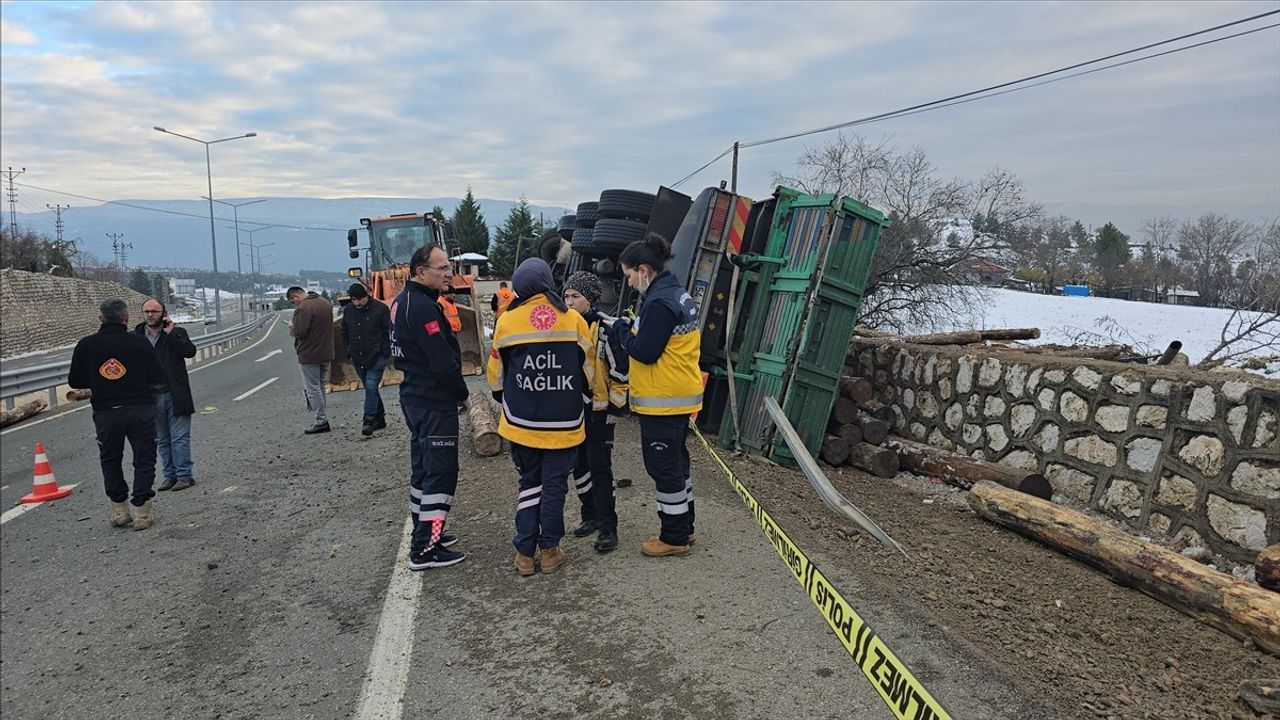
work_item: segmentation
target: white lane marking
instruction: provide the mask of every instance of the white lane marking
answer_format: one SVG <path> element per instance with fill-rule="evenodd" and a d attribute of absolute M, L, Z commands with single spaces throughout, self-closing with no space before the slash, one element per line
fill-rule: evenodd
<path fill-rule="evenodd" d="M 45 503 L 41 502 L 40 503 L 20 504 L 0 514 L 0 524 L 3 524 Z M 60 488 L 72 488 L 77 487 L 78 483 L 67 485 L 61 485 Z"/>
<path fill-rule="evenodd" d="M 268 386 L 277 381 L 280 377 L 276 376 L 269 379 L 249 390 L 234 398 L 233 401 L 239 401 L 248 397 L 258 391 Z"/>
<path fill-rule="evenodd" d="M 401 542 L 382 608 L 368 667 L 355 714 L 356 720 L 398 720 L 401 716 L 412 654 L 415 620 L 423 583 L 407 566 L 412 528 L 411 519 L 406 519 Z"/>
<path fill-rule="evenodd" d="M 45 418 L 25 422 L 6 430 L 0 430 L 0 436 L 2 436 L 44 423 L 91 407 L 91 403 L 85 402 L 83 405 Z M 198 366 L 189 370 L 189 374 L 194 373 L 235 357 L 256 347 L 267 339 L 276 325 L 277 318 L 273 318 L 265 335 L 250 345 L 236 352 L 209 363 Z"/>
<path fill-rule="evenodd" d="M 7 485 L 3 485 L 5 486 L 0 486 L 0 491 L 6 490 L 10 487 Z"/>
<path fill-rule="evenodd" d="M 229 486 L 220 491 L 220 493 L 227 493 L 239 489 L 240 486 L 236 485 L 232 485 L 234 486 Z"/>
<path fill-rule="evenodd" d="M 279 349 L 275 349 L 262 357 L 254 361 L 257 362 L 262 362 L 277 354 L 282 354 L 283 350 Z"/>

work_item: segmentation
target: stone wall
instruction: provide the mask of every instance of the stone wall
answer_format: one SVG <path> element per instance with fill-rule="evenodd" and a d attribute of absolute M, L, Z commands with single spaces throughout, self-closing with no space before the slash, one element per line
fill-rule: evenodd
<path fill-rule="evenodd" d="M 17 270 L 0 269 L 0 358 L 72 345 L 84 336 L 95 332 L 99 326 L 98 307 L 103 300 L 113 297 L 121 298 L 128 303 L 132 322 L 141 322 L 141 306 L 147 296 L 115 283 L 59 277 Z"/>
<path fill-rule="evenodd" d="M 1053 486 L 1055 502 L 1080 503 L 1105 513 L 1140 531 L 1166 534 L 1208 548 L 1238 562 L 1250 562 L 1262 548 L 1280 540 L 1280 382 L 1242 374 L 1059 358 L 1009 350 L 982 351 L 953 347 L 910 345 L 854 340 L 848 369 L 873 380 L 881 401 L 893 407 L 898 417 L 896 432 L 945 449 L 1044 474 Z"/>

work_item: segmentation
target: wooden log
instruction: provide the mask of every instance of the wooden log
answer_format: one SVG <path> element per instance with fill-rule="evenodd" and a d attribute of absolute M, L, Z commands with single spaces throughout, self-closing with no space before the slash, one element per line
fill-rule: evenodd
<path fill-rule="evenodd" d="M 498 432 L 498 421 L 493 403 L 486 397 L 476 397 L 472 399 L 469 414 L 472 429 L 473 445 L 477 454 L 483 456 L 495 456 L 502 452 L 502 439 Z"/>
<path fill-rule="evenodd" d="M 1041 331 L 1037 328 L 1015 328 L 1008 329 L 973 330 L 908 336 L 901 338 L 904 342 L 916 344 L 946 345 L 959 344 L 973 344 L 990 340 L 1019 340 L 1038 339 Z"/>
<path fill-rule="evenodd" d="M 1259 553 L 1255 561 L 1256 581 L 1263 587 L 1273 591 L 1280 592 L 1280 544 L 1275 544 L 1266 548 Z"/>
<path fill-rule="evenodd" d="M 849 446 L 848 464 L 883 478 L 890 478 L 897 474 L 900 466 L 898 454 L 891 450 L 879 447 L 864 442 Z"/>
<path fill-rule="evenodd" d="M 974 511 L 985 519 L 1042 542 L 1099 569 L 1118 583 L 1132 587 L 1188 615 L 1237 638 L 1250 640 L 1267 653 L 1280 653 L 1280 595 L 1221 572 L 1156 544 L 1147 542 L 1079 512 L 985 481 L 975 484 L 970 490 L 968 500 Z"/>
<path fill-rule="evenodd" d="M 855 421 L 858 415 L 858 407 L 853 401 L 845 397 L 837 397 L 834 404 L 831 416 L 836 422 L 842 425 L 848 424 Z"/>
<path fill-rule="evenodd" d="M 845 440 L 847 444 L 852 445 L 863 441 L 863 436 L 861 428 L 856 424 L 849 424 L 841 426 L 836 434 Z"/>
<path fill-rule="evenodd" d="M 91 398 L 92 393 L 90 389 L 69 389 L 65 394 L 65 399 L 70 402 L 85 400 Z"/>
<path fill-rule="evenodd" d="M 896 451 L 900 458 L 902 466 L 914 472 L 938 477 L 951 485 L 966 489 L 981 481 L 993 481 L 1005 487 L 1047 500 L 1051 499 L 1052 488 L 1048 481 L 1039 473 L 1013 469 L 997 464 L 978 460 L 899 437 L 893 437 L 886 441 L 886 446 Z"/>
<path fill-rule="evenodd" d="M 861 432 L 863 442 L 873 445 L 879 445 L 885 442 L 889 434 L 890 428 L 889 424 L 879 419 L 870 416 L 864 413 L 860 413 L 855 421 Z"/>
<path fill-rule="evenodd" d="M 820 452 L 822 459 L 829 464 L 835 466 L 843 464 L 848 457 L 849 453 L 849 443 L 838 435 L 827 435 L 824 439 Z"/>
<path fill-rule="evenodd" d="M 1084 347 L 1071 347 L 1049 346 L 1019 347 L 1015 349 L 1019 352 L 1034 354 L 1043 354 L 1067 358 L 1082 358 L 1117 361 L 1132 355 L 1132 349 L 1126 345 L 1116 346 Z"/>
<path fill-rule="evenodd" d="M 877 330 L 861 325 L 857 325 L 854 330 L 854 335 L 867 338 L 898 338 L 901 337 L 895 334 Z"/>
<path fill-rule="evenodd" d="M 1247 681 L 1238 686 L 1238 696 L 1241 701 L 1259 714 L 1274 715 L 1280 715 L 1280 679 L 1268 679 Z"/>
<path fill-rule="evenodd" d="M 874 396 L 874 389 L 871 382 L 865 378 L 856 376 L 844 376 L 839 383 L 839 394 L 857 403 L 864 403 L 872 400 Z"/>
<path fill-rule="evenodd" d="M 16 406 L 11 410 L 6 410 L 0 409 L 0 427 L 7 426 L 22 421 L 47 409 L 48 407 L 48 401 L 42 397 Z"/>
<path fill-rule="evenodd" d="M 896 422 L 897 416 L 892 407 L 876 400 L 871 400 L 859 404 L 858 408 L 865 414 L 888 424 L 891 426 Z"/>

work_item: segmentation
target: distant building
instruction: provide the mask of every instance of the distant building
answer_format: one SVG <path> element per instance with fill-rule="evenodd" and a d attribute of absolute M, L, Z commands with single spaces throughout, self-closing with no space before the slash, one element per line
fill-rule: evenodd
<path fill-rule="evenodd" d="M 1200 294 L 1196 291 L 1178 287 L 1167 290 L 1165 302 L 1169 304 L 1182 305 L 1189 305 L 1200 306 L 1204 304 Z"/>
<path fill-rule="evenodd" d="M 990 287 L 1002 287 L 1011 274 L 1009 269 L 983 258 L 973 257 L 958 263 L 954 268 L 959 272 L 969 277 L 973 282 Z"/>

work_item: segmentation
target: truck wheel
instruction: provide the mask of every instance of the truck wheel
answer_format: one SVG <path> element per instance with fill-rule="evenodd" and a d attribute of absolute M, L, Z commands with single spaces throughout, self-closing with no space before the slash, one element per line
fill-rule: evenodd
<path fill-rule="evenodd" d="M 594 255 L 593 240 L 594 229 L 590 228 L 579 228 L 575 230 L 572 239 L 572 248 L 575 252 L 585 256 L 589 256 Z"/>
<path fill-rule="evenodd" d="M 647 227 L 646 223 L 627 219 L 600 219 L 594 229 L 592 243 L 598 255 L 616 256 L 632 242 L 642 240 L 645 236 Z"/>
<path fill-rule="evenodd" d="M 561 245 L 565 242 L 562 238 L 558 236 L 545 239 L 540 246 L 539 257 L 550 265 L 555 265 L 561 250 Z"/>
<path fill-rule="evenodd" d="M 641 221 L 647 223 L 656 199 L 655 194 L 629 190 L 612 189 L 602 191 L 598 205 L 598 214 L 600 219 L 621 219 Z"/>
<path fill-rule="evenodd" d="M 575 228 L 575 224 L 576 216 L 572 214 L 561 216 L 558 225 L 559 236 L 566 240 L 570 239 Z"/>
<path fill-rule="evenodd" d="M 593 228 L 599 217 L 598 212 L 598 202 L 585 202 L 578 205 L 576 211 L 576 225 L 580 228 Z"/>

